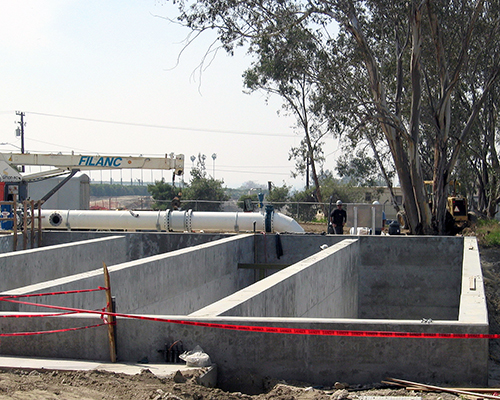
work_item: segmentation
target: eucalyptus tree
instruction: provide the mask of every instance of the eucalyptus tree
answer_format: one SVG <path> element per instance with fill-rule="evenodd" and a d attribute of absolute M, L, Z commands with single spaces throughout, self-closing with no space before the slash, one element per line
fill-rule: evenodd
<path fill-rule="evenodd" d="M 341 179 L 347 179 L 352 184 L 356 186 L 362 186 L 367 187 L 380 185 L 381 177 L 379 168 L 378 168 L 376 160 L 368 155 L 367 152 L 361 149 L 353 153 L 349 152 L 341 155 L 337 161 L 336 169 Z"/>
<path fill-rule="evenodd" d="M 478 117 L 477 122 L 474 128 L 474 133 L 465 144 L 464 158 L 462 162 L 463 167 L 461 173 L 468 173 L 468 179 L 460 179 L 467 184 L 465 188 L 472 198 L 477 196 L 477 201 L 474 205 L 476 210 L 488 218 L 494 218 L 496 213 L 497 206 L 500 202 L 500 162 L 499 155 L 497 151 L 497 144 L 500 138 L 498 115 L 498 86 L 490 94 L 485 102 L 485 105 Z"/>
<path fill-rule="evenodd" d="M 225 1 L 201 0 L 194 2 L 180 0 L 179 21 L 197 32 L 214 28 L 224 49 L 231 52 L 235 46 L 249 44 L 251 51 L 267 41 L 282 39 L 292 30 L 300 29 L 316 49 L 309 53 L 312 68 L 306 70 L 308 82 L 314 82 L 315 113 L 328 122 L 328 129 L 346 130 L 353 137 L 368 131 L 375 150 L 383 148 L 389 150 L 404 196 L 404 206 L 412 233 L 445 232 L 447 188 L 464 143 L 471 136 L 476 119 L 499 74 L 498 56 L 499 42 L 498 6 L 495 2 L 458 0 L 397 0 L 389 2 L 384 0 L 269 0 Z M 424 185 L 425 178 L 434 180 L 434 201 L 430 209 Z M 466 114 L 461 108 L 460 119 L 455 111 L 460 108 L 458 90 L 462 89 L 469 108 Z M 469 89 L 461 84 L 473 75 L 475 79 L 474 89 Z M 294 68 L 293 57 L 282 68 Z M 475 60 L 477 68 L 470 68 Z"/>
<path fill-rule="evenodd" d="M 474 122 L 498 75 L 498 60 L 496 56 L 496 47 L 484 47 L 484 38 L 481 34 L 488 25 L 493 38 L 498 40 L 498 27 L 485 8 L 483 0 L 473 3 L 462 1 L 432 2 L 392 2 L 375 1 L 362 3 L 346 2 L 333 11 L 355 43 L 365 68 L 370 94 L 371 103 L 366 109 L 378 124 L 390 149 L 404 195 L 404 205 L 408 221 L 413 232 L 433 232 L 432 218 L 439 233 L 445 233 L 447 187 L 460 153 L 462 144 L 471 134 Z M 468 69 L 471 53 L 484 61 L 480 74 L 474 73 L 477 83 L 473 92 L 468 92 L 469 110 L 464 119 L 458 119 L 453 113 L 457 101 L 456 94 L 460 85 L 472 71 Z M 424 185 L 424 179 L 432 179 L 434 183 L 434 200 L 430 211 Z M 426 175 L 429 165 L 432 159 L 432 175 Z M 428 151 L 429 147 L 433 149 L 432 156 Z"/>
<path fill-rule="evenodd" d="M 244 83 L 250 91 L 262 90 L 269 94 L 274 94 L 282 97 L 284 110 L 295 116 L 297 123 L 297 131 L 304 135 L 299 146 L 290 148 L 289 159 L 295 161 L 295 171 L 291 174 L 295 177 L 299 175 L 306 176 L 306 183 L 307 189 L 309 182 L 308 175 L 310 166 L 316 196 L 321 203 L 322 197 L 318 174 L 324 159 L 322 151 L 322 140 L 328 133 L 325 121 L 315 111 L 316 75 L 317 77 L 316 62 L 322 50 L 315 36 L 301 26 L 292 13 L 291 20 L 281 19 L 277 21 L 283 28 L 279 28 L 283 33 L 279 35 L 268 35 L 256 37 L 248 51 L 255 56 L 251 67 L 244 74 Z"/>

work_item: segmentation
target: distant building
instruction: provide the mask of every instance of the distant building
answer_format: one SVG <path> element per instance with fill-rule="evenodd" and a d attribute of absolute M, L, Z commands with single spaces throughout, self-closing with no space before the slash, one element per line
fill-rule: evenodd
<path fill-rule="evenodd" d="M 47 209 L 77 209 L 88 210 L 90 203 L 90 180 L 87 174 L 77 174 L 57 191 L 43 204 L 42 208 Z M 28 184 L 28 195 L 29 199 L 37 201 L 44 196 L 60 182 L 66 177 L 62 176 L 48 179 Z"/>
<path fill-rule="evenodd" d="M 388 187 L 383 187 L 381 192 L 378 199 L 379 203 L 384 206 L 385 215 L 387 220 L 395 220 L 397 212 L 394 206 L 394 202 L 392 198 Z M 400 187 L 393 187 L 392 189 L 395 196 L 395 201 L 401 210 L 402 209 L 403 201 L 403 196 L 402 191 Z"/>

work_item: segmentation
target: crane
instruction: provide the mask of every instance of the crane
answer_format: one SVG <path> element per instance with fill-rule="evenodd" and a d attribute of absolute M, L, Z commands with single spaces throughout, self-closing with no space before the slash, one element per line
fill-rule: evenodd
<path fill-rule="evenodd" d="M 27 191 L 26 186 L 29 182 L 37 181 L 60 175 L 70 174 L 41 200 L 46 200 L 78 172 L 88 170 L 150 169 L 155 170 L 174 170 L 174 177 L 184 173 L 184 155 L 167 154 L 163 157 L 140 157 L 108 155 L 84 155 L 71 153 L 72 154 L 14 153 L 0 153 L 0 200 L 11 200 L 12 194 L 17 194 L 20 200 L 25 200 Z M 16 167 L 20 165 L 43 166 L 56 167 L 53 169 L 32 174 L 21 174 Z"/>

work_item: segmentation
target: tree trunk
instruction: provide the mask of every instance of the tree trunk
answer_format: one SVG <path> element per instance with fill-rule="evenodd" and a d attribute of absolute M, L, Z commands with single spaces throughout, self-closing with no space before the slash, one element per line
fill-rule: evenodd
<path fill-rule="evenodd" d="M 495 137 L 496 132 L 495 128 L 496 124 L 496 110 L 491 107 L 489 109 L 489 116 L 486 129 L 487 141 L 489 146 L 490 152 L 491 165 L 493 170 L 490 181 L 488 183 L 489 188 L 488 199 L 487 217 L 491 219 L 495 218 L 497 206 L 499 202 L 499 186 L 498 177 L 500 173 L 500 163 L 496 149 Z"/>
<path fill-rule="evenodd" d="M 367 133 L 366 136 L 374 153 L 374 156 L 381 171 L 389 191 L 392 201 L 392 203 L 397 213 L 400 213 L 400 208 L 396 200 L 396 197 L 393 189 L 393 185 L 391 180 L 382 161 L 378 150 L 376 146 L 373 138 L 371 134 Z"/>
<path fill-rule="evenodd" d="M 404 208 L 411 233 L 418 234 L 430 231 L 430 214 L 428 210 L 418 152 L 418 129 L 414 130 L 412 134 L 417 135 L 417 141 L 407 145 L 412 140 L 407 133 L 400 119 L 388 110 L 385 95 L 385 89 L 381 80 L 375 59 L 365 38 L 360 29 L 359 21 L 351 4 L 346 29 L 351 32 L 360 47 L 370 83 L 373 100 L 377 113 L 377 119 L 388 143 L 399 178 L 404 199 Z M 403 137 L 405 138 L 407 147 L 411 147 L 409 156 L 403 143 Z M 416 105 L 419 107 L 419 100 Z"/>
<path fill-rule="evenodd" d="M 408 150 L 412 184 L 418 210 L 420 223 L 421 232 L 415 232 L 415 233 L 431 234 L 431 211 L 428 205 L 427 195 L 426 195 L 423 175 L 418 151 L 420 140 L 420 117 L 422 90 L 421 86 L 422 82 L 421 65 L 420 61 L 421 57 L 422 36 L 421 29 L 421 6 L 413 9 L 413 17 L 411 22 L 412 40 L 412 53 L 410 70 L 412 86 L 412 94 L 410 124 L 410 137 L 408 141 Z"/>

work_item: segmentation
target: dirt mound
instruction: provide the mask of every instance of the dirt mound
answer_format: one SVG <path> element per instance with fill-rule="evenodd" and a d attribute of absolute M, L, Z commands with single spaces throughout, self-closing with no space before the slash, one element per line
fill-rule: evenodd
<path fill-rule="evenodd" d="M 4 370 L 0 372 L 0 399 L 35 399 L 39 400 L 68 399 L 176 399 L 194 399 L 225 398 L 217 396 L 221 390 L 207 388 L 196 383 L 196 376 L 184 373 L 185 383 L 176 383 L 173 378 L 160 378 L 144 368 L 138 375 L 130 375 L 100 371 L 56 371 L 34 370 L 30 371 L 22 370 Z"/>
<path fill-rule="evenodd" d="M 53 400 L 57 399 L 72 400 L 107 399 L 134 400 L 150 399 L 159 400 L 237 400 L 242 399 L 265 400 L 338 400 L 348 399 L 355 400 L 363 396 L 416 396 L 415 392 L 402 389 L 379 388 L 350 390 L 331 388 L 315 388 L 305 385 L 292 385 L 285 383 L 276 383 L 268 393 L 257 395 L 248 395 L 237 392 L 225 392 L 216 388 L 209 388 L 199 385 L 196 380 L 196 376 L 184 372 L 185 382 L 177 384 L 184 379 L 162 378 L 156 376 L 148 370 L 142 370 L 141 374 L 131 375 L 101 371 L 58 371 L 36 370 L 29 371 L 19 370 L 0 371 L 0 400 L 14 399 L 33 400 Z M 437 393 L 428 392 L 416 394 L 424 400 L 457 400 L 457 396 L 445 393 Z"/>

